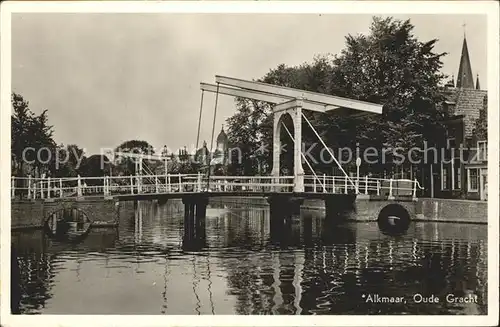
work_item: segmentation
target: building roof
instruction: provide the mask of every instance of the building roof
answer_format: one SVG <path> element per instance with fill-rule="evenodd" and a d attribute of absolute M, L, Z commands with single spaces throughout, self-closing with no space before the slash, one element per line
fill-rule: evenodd
<path fill-rule="evenodd" d="M 461 56 L 458 73 L 456 88 L 463 88 L 474 89 L 474 82 L 471 65 L 469 55 L 466 38 L 464 37 Z"/>
<path fill-rule="evenodd" d="M 464 126 L 465 130 L 465 137 L 470 137 L 475 127 L 476 120 L 479 118 L 480 112 L 485 107 L 487 99 L 487 90 L 480 90 L 472 88 L 448 88 L 444 93 L 446 99 L 445 101 L 448 105 L 449 113 L 456 116 L 463 115 Z"/>

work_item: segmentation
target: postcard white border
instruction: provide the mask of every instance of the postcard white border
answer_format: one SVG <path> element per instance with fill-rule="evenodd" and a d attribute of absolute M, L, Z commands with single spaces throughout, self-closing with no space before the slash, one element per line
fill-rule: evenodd
<path fill-rule="evenodd" d="M 0 96 L 1 101 L 0 120 L 0 130 L 1 158 L 0 163 L 1 253 L 1 309 L 2 325 L 9 326 L 162 326 L 168 325 L 186 326 L 268 326 L 272 325 L 311 326 L 331 326 L 335 325 L 352 326 L 360 325 L 401 326 L 405 325 L 412 326 L 428 325 L 433 326 L 472 326 L 495 325 L 498 321 L 498 269 L 499 202 L 492 199 L 499 199 L 499 85 L 499 5 L 494 1 L 458 1 L 454 2 L 440 1 L 383 1 L 330 1 L 313 2 L 255 1 L 194 1 L 181 2 L 173 1 L 156 2 L 140 1 L 131 1 L 73 2 L 65 1 L 47 2 L 10 1 L 1 3 L 0 34 L 1 63 Z M 201 13 L 317 13 L 352 14 L 485 14 L 488 21 L 488 133 L 489 137 L 488 186 L 488 222 L 488 316 L 301 316 L 187 316 L 183 315 L 161 316 L 142 315 L 138 316 L 102 315 L 98 316 L 86 315 L 43 315 L 29 316 L 10 315 L 10 219 L 10 134 L 11 50 L 11 14 L 19 12 L 130 13 Z"/>

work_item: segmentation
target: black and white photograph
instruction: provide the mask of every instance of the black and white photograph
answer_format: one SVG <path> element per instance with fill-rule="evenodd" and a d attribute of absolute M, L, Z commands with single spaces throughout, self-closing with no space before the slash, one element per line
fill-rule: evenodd
<path fill-rule="evenodd" d="M 306 4 L 278 2 L 144 2 L 28 3 L 9 1 L 1 4 L 1 102 L 2 317 L 6 326 L 37 325 L 57 326 L 92 325 L 110 326 L 221 325 L 494 325 L 498 324 L 499 116 L 499 5 L 495 2 L 327 2 Z"/>

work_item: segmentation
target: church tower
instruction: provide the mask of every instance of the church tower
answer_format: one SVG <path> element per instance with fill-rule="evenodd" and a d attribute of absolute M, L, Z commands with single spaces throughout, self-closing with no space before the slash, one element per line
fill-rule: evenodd
<path fill-rule="evenodd" d="M 459 67 L 457 78 L 457 82 L 456 87 L 461 88 L 474 89 L 474 81 L 471 66 L 467 43 L 465 35 L 464 36 L 461 57 Z"/>
<path fill-rule="evenodd" d="M 228 138 L 224 130 L 223 126 L 222 125 L 221 131 L 218 136 L 216 140 L 216 149 L 224 154 L 226 153 L 228 146 Z"/>

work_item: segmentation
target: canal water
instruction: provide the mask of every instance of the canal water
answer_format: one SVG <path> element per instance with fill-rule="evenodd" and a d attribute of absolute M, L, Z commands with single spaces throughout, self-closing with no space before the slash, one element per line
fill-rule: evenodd
<path fill-rule="evenodd" d="M 93 229 L 77 242 L 56 241 L 42 230 L 17 231 L 12 234 L 13 251 L 19 263 L 20 313 L 32 314 L 320 314 L 487 314 L 487 229 L 485 225 L 438 223 L 413 223 L 405 235 L 393 236 L 381 234 L 376 223 L 348 223 L 337 226 L 328 226 L 321 211 L 303 211 L 278 235 L 270 235 L 269 210 L 264 207 L 229 207 L 221 204 L 207 208 L 206 241 L 200 242 L 184 241 L 182 206 L 171 202 L 162 206 L 154 202 L 141 202 L 139 206 L 127 205 L 121 211 L 119 228 Z M 461 299 L 469 299 L 468 303 L 459 303 Z"/>

